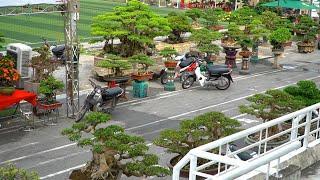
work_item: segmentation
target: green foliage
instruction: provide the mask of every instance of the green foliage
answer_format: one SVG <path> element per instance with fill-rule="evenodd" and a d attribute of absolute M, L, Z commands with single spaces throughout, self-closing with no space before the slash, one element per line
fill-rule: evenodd
<path fill-rule="evenodd" d="M 218 45 L 212 43 L 212 42 L 221 38 L 221 33 L 204 28 L 201 29 L 193 31 L 192 35 L 191 35 L 190 39 L 196 43 L 199 50 L 199 51 L 207 53 L 219 54 L 220 48 Z"/>
<path fill-rule="evenodd" d="M 243 105 L 239 106 L 240 110 L 241 113 L 245 113 L 250 114 L 262 119 L 263 121 L 264 122 L 272 120 L 282 116 L 291 112 L 297 111 L 303 107 L 303 102 L 300 101 L 295 99 L 294 97 L 287 93 L 281 90 L 268 90 L 266 93 L 262 94 L 255 94 L 255 95 L 248 98 L 247 99 L 251 104 L 247 105 Z"/>
<path fill-rule="evenodd" d="M 131 64 L 126 60 L 118 56 L 111 54 L 107 54 L 106 56 L 105 54 L 105 59 L 97 63 L 97 66 L 100 67 L 104 68 L 111 69 L 113 74 L 110 76 L 121 76 L 125 73 L 123 71 L 131 68 Z"/>
<path fill-rule="evenodd" d="M 55 102 L 56 100 L 56 92 L 60 90 L 63 90 L 64 86 L 63 82 L 59 80 L 58 80 L 52 76 L 49 76 L 45 79 L 41 80 L 39 88 L 39 91 L 40 93 L 45 95 L 46 102 L 51 103 Z"/>
<path fill-rule="evenodd" d="M 172 30 L 170 35 L 169 36 L 169 41 L 173 43 L 182 42 L 183 42 L 183 40 L 181 36 L 182 33 L 188 32 L 191 30 L 191 26 L 188 20 L 188 17 L 182 13 L 172 12 L 168 14 L 167 19 L 169 23 L 169 25 Z"/>
<path fill-rule="evenodd" d="M 62 134 L 66 136 L 72 141 L 76 141 L 80 147 L 84 147 L 86 146 L 91 147 L 93 155 L 93 159 L 86 167 L 85 172 L 89 174 L 92 177 L 99 177 L 103 179 L 115 179 L 119 174 L 124 173 L 127 177 L 134 176 L 140 177 L 151 176 L 159 176 L 165 174 L 169 174 L 169 170 L 157 164 L 159 159 L 156 155 L 148 154 L 148 147 L 142 137 L 127 134 L 122 126 L 112 125 L 104 126 L 105 123 L 111 120 L 111 116 L 100 112 L 90 112 L 85 118 L 83 122 L 77 123 L 71 127 L 63 130 Z M 94 138 L 88 138 L 88 135 Z"/>
<path fill-rule="evenodd" d="M 190 10 L 185 11 L 185 15 L 189 17 L 194 21 L 197 22 L 200 17 L 202 17 L 203 13 L 203 11 L 199 9 L 195 8 L 191 8 L 193 9 L 188 9 Z"/>
<path fill-rule="evenodd" d="M 178 52 L 173 48 L 169 47 L 165 47 L 165 48 L 161 50 L 159 54 L 164 57 L 167 58 L 169 58 L 173 56 L 178 55 Z"/>
<path fill-rule="evenodd" d="M 278 29 L 274 31 L 273 30 L 269 37 L 269 39 L 272 46 L 273 44 L 273 49 L 281 49 L 283 48 L 282 43 L 284 43 L 290 40 L 291 38 L 291 34 L 289 30 L 290 29 L 284 28 L 280 28 Z"/>
<path fill-rule="evenodd" d="M 20 169 L 11 164 L 3 167 L 0 167 L 0 179 L 3 180 L 38 180 L 40 179 L 37 173 L 33 171 L 29 172 L 24 169 Z"/>
<path fill-rule="evenodd" d="M 245 26 L 251 23 L 252 20 L 258 15 L 255 10 L 247 6 L 245 6 L 243 7 L 238 9 L 232 12 L 231 17 L 231 21 L 236 23 L 236 24 Z"/>
<path fill-rule="evenodd" d="M 219 139 L 220 138 L 230 135 L 238 131 L 241 124 L 237 120 L 227 117 L 223 114 L 219 112 L 210 112 L 202 115 L 198 116 L 191 120 L 185 120 L 181 121 L 179 129 L 176 130 L 170 129 L 165 130 L 161 132 L 159 137 L 154 140 L 154 143 L 159 146 L 166 148 L 168 152 L 174 153 L 178 153 L 181 158 L 188 153 L 192 149 L 199 146 Z"/>
<path fill-rule="evenodd" d="M 207 27 L 210 27 L 216 25 L 223 20 L 223 19 L 226 15 L 226 12 L 224 11 L 220 8 L 217 8 L 213 9 L 205 9 L 204 13 L 202 17 L 203 17 L 204 20 L 205 18 L 205 25 L 206 23 Z"/>
<path fill-rule="evenodd" d="M 299 18 L 299 23 L 295 25 L 295 30 L 302 34 L 303 34 L 303 36 L 300 40 L 306 43 L 310 43 L 314 41 L 316 37 L 316 35 L 319 29 L 319 27 L 311 17 L 307 15 L 304 15 Z"/>
<path fill-rule="evenodd" d="M 297 84 L 297 86 L 289 86 L 284 89 L 284 91 L 293 96 L 294 96 L 294 98 L 303 102 L 305 106 L 310 106 L 312 105 L 320 102 L 320 88 L 319 90 L 315 82 L 308 80 L 302 80 L 304 81 L 299 81 Z"/>
<path fill-rule="evenodd" d="M 128 2 L 126 6 L 118 6 L 113 9 L 113 12 L 109 12 L 98 16 L 93 19 L 92 30 L 92 34 L 98 36 L 103 36 L 107 43 L 115 38 L 119 38 L 121 42 L 120 47 L 120 52 L 117 52 L 125 57 L 129 57 L 136 54 L 143 52 L 145 49 L 145 47 L 153 43 L 153 38 L 157 36 L 169 34 L 167 33 L 171 31 L 167 19 L 159 16 L 152 12 L 149 6 L 143 3 L 136 0 L 133 0 Z"/>
<path fill-rule="evenodd" d="M 228 26 L 228 31 L 225 33 L 227 37 L 235 41 L 240 41 L 243 36 L 244 38 L 244 32 L 240 30 L 240 27 L 236 24 L 234 23 L 230 23 Z"/>
<path fill-rule="evenodd" d="M 139 71 L 146 72 L 148 70 L 149 66 L 151 66 L 155 64 L 155 61 L 153 59 L 146 55 L 142 54 L 137 54 L 139 55 L 135 55 L 131 57 L 130 56 L 129 62 L 132 62 L 130 63 L 141 65 L 139 66 L 143 68 L 139 69 Z"/>

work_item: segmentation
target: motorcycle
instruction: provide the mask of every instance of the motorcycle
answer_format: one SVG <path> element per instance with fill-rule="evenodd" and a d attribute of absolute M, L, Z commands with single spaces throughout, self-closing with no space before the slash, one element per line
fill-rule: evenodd
<path fill-rule="evenodd" d="M 96 85 L 93 81 L 89 79 L 90 82 L 93 88 L 93 89 L 87 96 L 83 105 L 80 109 L 76 116 L 76 122 L 79 122 L 85 115 L 89 110 L 92 111 L 97 111 L 101 112 L 110 113 L 113 111 L 117 104 L 119 98 L 124 92 L 123 88 L 117 87 L 110 88 L 106 87 L 102 87 L 98 85 Z"/>
<path fill-rule="evenodd" d="M 180 78 L 181 83 L 185 78 L 185 72 L 191 72 L 195 70 L 194 66 L 197 58 L 199 57 L 197 57 L 191 56 L 187 54 L 180 56 L 178 56 L 174 59 L 179 62 L 177 63 L 176 67 L 176 71 L 177 70 L 173 79 Z M 160 74 L 160 78 L 161 84 L 165 84 L 169 81 L 168 80 L 167 68 L 165 68 L 161 70 Z"/>
<path fill-rule="evenodd" d="M 201 87 L 215 86 L 217 89 L 221 90 L 225 90 L 229 88 L 231 83 L 233 80 L 231 76 L 232 70 L 225 65 L 211 65 L 213 66 L 206 65 L 204 66 L 205 70 L 203 71 L 199 70 L 201 69 L 200 64 L 202 64 L 200 59 L 196 63 L 196 68 L 194 72 L 192 73 L 188 72 L 185 79 L 184 79 L 182 83 L 182 87 L 183 89 L 187 89 L 191 87 L 196 80 L 198 80 L 200 84 Z"/>

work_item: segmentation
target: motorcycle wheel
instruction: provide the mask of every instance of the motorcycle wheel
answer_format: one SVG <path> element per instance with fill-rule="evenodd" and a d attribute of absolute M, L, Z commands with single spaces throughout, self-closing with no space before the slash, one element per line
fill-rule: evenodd
<path fill-rule="evenodd" d="M 181 82 L 185 81 L 188 77 L 188 73 L 184 72 L 183 71 L 180 77 L 180 82 Z"/>
<path fill-rule="evenodd" d="M 182 83 L 182 87 L 183 89 L 187 89 L 191 87 L 192 86 L 194 82 L 194 78 L 191 76 L 187 77 Z"/>
<path fill-rule="evenodd" d="M 161 74 L 160 81 L 161 79 L 161 84 L 164 84 L 162 85 L 167 84 L 168 80 L 168 76 L 166 72 L 162 75 Z"/>
<path fill-rule="evenodd" d="M 83 119 L 83 118 L 87 112 L 89 108 L 88 109 L 87 105 L 83 105 L 77 114 L 75 120 L 75 122 L 78 122 Z"/>
<path fill-rule="evenodd" d="M 222 76 L 217 79 L 218 83 L 217 82 L 216 88 L 220 90 L 225 90 L 229 88 L 230 86 L 230 80 L 226 77 Z"/>

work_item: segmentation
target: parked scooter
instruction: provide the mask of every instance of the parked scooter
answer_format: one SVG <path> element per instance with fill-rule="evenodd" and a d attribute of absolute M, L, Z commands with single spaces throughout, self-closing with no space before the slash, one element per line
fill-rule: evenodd
<path fill-rule="evenodd" d="M 93 88 L 93 90 L 88 94 L 86 99 L 83 105 L 80 109 L 76 116 L 76 122 L 79 122 L 84 116 L 87 112 L 88 111 L 97 111 L 101 112 L 110 113 L 113 111 L 117 104 L 119 98 L 124 92 L 123 88 L 118 87 L 110 88 L 106 87 L 102 87 L 98 85 L 96 85 L 93 81 L 89 79 L 90 82 Z"/>
<path fill-rule="evenodd" d="M 186 77 L 183 81 L 182 83 L 182 87 L 183 89 L 187 89 L 191 87 L 196 80 L 198 80 L 200 84 L 200 86 L 205 87 L 213 86 L 220 90 L 225 90 L 229 88 L 231 83 L 233 80 L 231 76 L 232 71 L 233 70 L 224 65 L 216 65 L 208 66 L 210 65 L 205 65 L 205 71 L 201 72 L 200 68 L 201 60 L 198 60 L 196 63 L 197 66 L 194 72 L 195 73 L 187 73 Z"/>

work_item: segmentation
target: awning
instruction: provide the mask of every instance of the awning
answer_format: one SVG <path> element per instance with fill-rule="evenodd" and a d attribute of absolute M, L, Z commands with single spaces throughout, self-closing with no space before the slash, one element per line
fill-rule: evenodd
<path fill-rule="evenodd" d="M 316 6 L 302 1 L 296 0 L 277 0 L 279 1 L 275 1 L 263 4 L 260 6 L 275 7 L 291 8 L 294 9 L 304 9 L 309 10 L 314 9 L 318 9 L 320 8 Z"/>
<path fill-rule="evenodd" d="M 7 7 L 20 6 L 29 5 L 46 4 L 64 4 L 64 1 L 66 0 L 0 0 L 0 7 Z"/>

